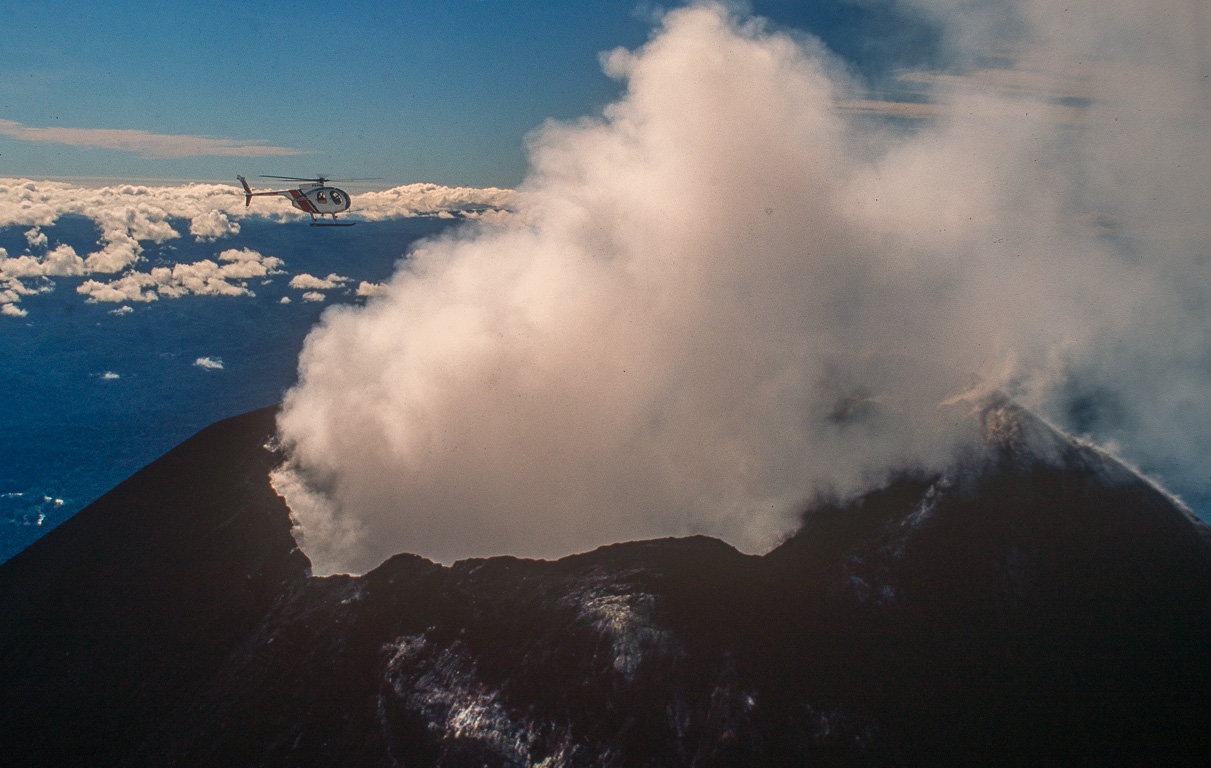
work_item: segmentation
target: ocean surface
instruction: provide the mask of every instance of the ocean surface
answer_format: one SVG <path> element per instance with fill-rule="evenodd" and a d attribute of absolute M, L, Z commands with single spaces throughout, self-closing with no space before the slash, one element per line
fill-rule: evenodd
<path fill-rule="evenodd" d="M 282 222 L 246 217 L 238 233 L 204 242 L 185 235 L 160 243 L 141 241 L 143 260 L 133 268 L 145 272 L 156 267 L 212 260 L 227 249 L 250 249 L 281 260 L 278 273 L 242 282 L 254 295 L 188 295 L 145 302 L 93 302 L 75 290 L 88 279 L 113 280 L 113 276 L 54 277 L 51 291 L 21 297 L 22 317 L 0 316 L 0 397 L 0 562 L 6 560 L 162 453 L 214 421 L 278 402 L 296 379 L 297 358 L 306 335 L 327 306 L 365 302 L 356 292 L 360 282 L 380 283 L 388 279 L 412 242 L 448 229 L 457 219 L 407 218 L 360 222 L 354 227 L 312 228 L 302 221 Z M 92 219 L 68 214 L 42 230 L 50 250 L 64 243 L 82 255 L 97 251 L 100 231 Z M 12 258 L 28 250 L 27 226 L 0 227 L 0 245 Z M 317 289 L 292 279 L 304 274 L 332 282 L 334 287 Z M 169 220 L 177 232 L 189 232 L 188 220 Z"/>

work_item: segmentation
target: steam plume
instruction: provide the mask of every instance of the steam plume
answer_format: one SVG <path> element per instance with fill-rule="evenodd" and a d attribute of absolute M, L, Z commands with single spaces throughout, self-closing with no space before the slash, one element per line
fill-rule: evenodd
<path fill-rule="evenodd" d="M 298 538 L 319 572 L 366 570 L 397 551 L 412 551 L 440 560 L 505 553 L 552 557 L 624 539 L 696 533 L 718 535 L 745 551 L 765 551 L 794 529 L 800 504 L 815 493 L 849 494 L 877 484 L 897 468 L 944 466 L 970 436 L 964 396 L 1000 386 L 1052 418 L 1118 444 L 1129 457 L 1191 477 L 1211 435 L 1211 325 L 1207 321 L 1207 110 L 1198 97 L 1205 41 L 1185 39 L 1162 18 L 1128 2 L 1120 15 L 1088 2 L 1070 23 L 1053 3 L 993 4 L 995 15 L 958 1 L 917 4 L 966 25 L 949 29 L 949 70 L 899 75 L 918 108 L 871 99 L 822 46 L 706 3 L 671 11 L 645 47 L 603 56 L 606 71 L 627 81 L 627 93 L 598 119 L 542 126 L 531 146 L 532 172 L 519 193 L 517 223 L 482 223 L 421 247 L 365 308 L 332 308 L 309 337 L 278 425 L 292 460 L 274 478 L 296 515 Z M 1129 41 L 1146 31 L 1163 46 L 1137 55 Z M 910 129 L 878 115 L 918 114 Z"/>

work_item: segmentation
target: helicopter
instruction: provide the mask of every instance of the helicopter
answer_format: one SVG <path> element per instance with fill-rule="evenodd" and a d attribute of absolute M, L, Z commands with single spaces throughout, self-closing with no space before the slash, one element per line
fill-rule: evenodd
<path fill-rule="evenodd" d="M 265 178 L 289 181 L 306 182 L 294 189 L 253 192 L 244 176 L 237 175 L 245 193 L 247 207 L 253 196 L 280 195 L 289 199 L 294 207 L 311 215 L 311 226 L 353 226 L 355 222 L 338 222 L 335 214 L 349 210 L 351 201 L 350 196 L 343 190 L 327 185 L 328 179 L 322 176 L 314 178 L 306 178 L 275 176 L 260 176 Z M 317 215 L 332 215 L 332 222 L 315 219 Z M 374 180 L 371 178 L 345 180 L 351 181 Z"/>

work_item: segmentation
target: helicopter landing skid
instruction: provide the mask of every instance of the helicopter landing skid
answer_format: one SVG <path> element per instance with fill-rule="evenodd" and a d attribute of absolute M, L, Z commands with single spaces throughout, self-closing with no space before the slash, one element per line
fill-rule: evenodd
<path fill-rule="evenodd" d="M 355 225 L 355 222 L 311 222 L 309 226 L 316 227 L 350 227 Z"/>

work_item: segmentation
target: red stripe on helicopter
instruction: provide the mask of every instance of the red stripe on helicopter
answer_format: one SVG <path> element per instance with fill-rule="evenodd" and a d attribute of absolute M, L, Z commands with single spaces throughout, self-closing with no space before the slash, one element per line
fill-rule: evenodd
<path fill-rule="evenodd" d="M 302 211 L 309 213 L 318 213 L 318 211 L 307 197 L 300 190 L 288 190 L 292 198 Z"/>

